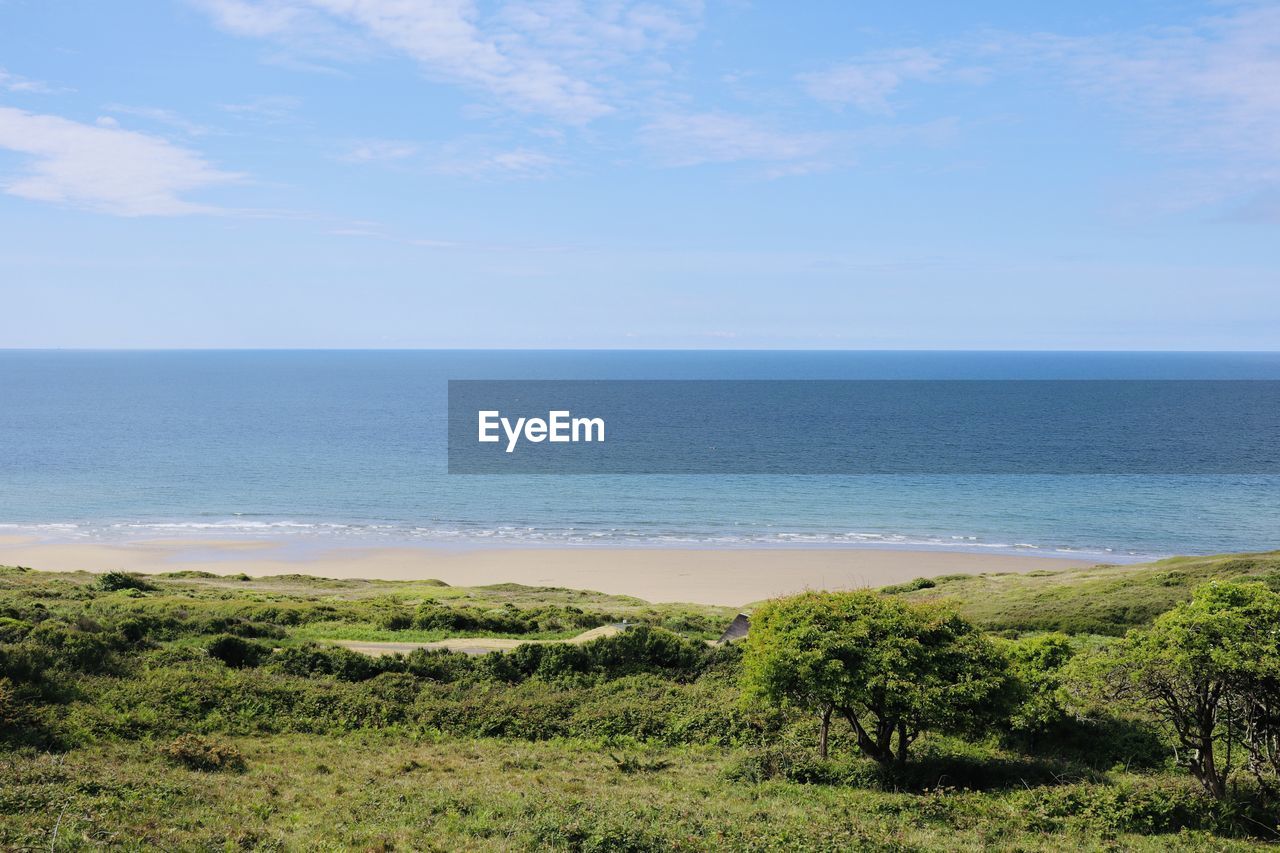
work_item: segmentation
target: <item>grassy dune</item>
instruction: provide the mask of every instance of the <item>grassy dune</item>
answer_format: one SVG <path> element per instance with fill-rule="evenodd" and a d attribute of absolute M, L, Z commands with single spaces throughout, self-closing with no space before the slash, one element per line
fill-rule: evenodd
<path fill-rule="evenodd" d="M 1012 574 L 957 575 L 921 580 L 884 590 L 914 601 L 947 601 L 975 623 L 994 631 L 1060 631 L 1071 634 L 1119 635 L 1131 627 L 1147 624 L 1156 616 L 1190 597 L 1193 589 L 1212 580 L 1256 580 L 1280 591 L 1280 550 L 1268 553 L 1201 557 L 1177 557 L 1140 565 L 1100 565 L 1092 568 Z"/>
<path fill-rule="evenodd" d="M 850 850 L 1248 849 L 1280 838 L 1256 816 L 1206 798 L 1172 761 L 1172 752 L 1150 721 L 1125 718 L 1076 721 L 1035 745 L 996 731 L 922 738 L 912 765 L 892 774 L 859 757 L 846 730 L 833 731 L 833 761 L 814 759 L 815 722 L 808 714 L 743 705 L 738 650 L 707 647 L 735 611 L 694 605 L 654 605 L 632 598 L 572 590 L 504 585 L 460 589 L 433 582 L 334 580 L 307 577 L 225 578 L 189 573 L 142 577 L 50 573 L 0 568 L 0 849 L 264 849 Z M 926 579 L 883 591 L 912 601 L 947 600 L 981 627 L 1007 635 L 1059 629 L 1094 647 L 1184 600 L 1196 586 L 1217 579 L 1253 578 L 1280 586 L 1280 553 L 1166 560 L 1151 565 Z M 332 640 L 420 641 L 486 635 L 554 641 L 622 618 L 648 629 L 594 640 L 560 654 L 555 643 L 480 658 L 435 651 L 371 658 L 332 646 Z"/>

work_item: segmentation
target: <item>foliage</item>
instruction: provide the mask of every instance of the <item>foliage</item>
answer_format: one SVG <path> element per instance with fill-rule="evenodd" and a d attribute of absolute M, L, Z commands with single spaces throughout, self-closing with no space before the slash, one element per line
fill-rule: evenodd
<path fill-rule="evenodd" d="M 1033 745 L 1036 738 L 1068 722 L 1069 715 L 1063 704 L 1060 694 L 1064 668 L 1076 651 L 1069 636 L 1053 633 L 1027 637 L 1004 644 L 1004 652 L 1009 662 L 1014 691 L 1014 701 L 1009 720 L 1011 731 L 1026 736 Z"/>
<path fill-rule="evenodd" d="M 948 610 L 934 606 L 913 606 L 868 592 L 814 593 L 769 602 L 756 612 L 746 644 L 743 682 L 748 696 L 776 704 L 788 703 L 820 713 L 824 724 L 820 753 L 825 756 L 826 726 L 833 711 L 849 721 L 861 752 L 880 762 L 905 762 L 910 745 L 927 729 L 959 732 L 998 711 L 998 702 L 1007 687 L 1005 662 L 990 642 L 969 623 Z"/>
<path fill-rule="evenodd" d="M 210 656 L 233 668 L 239 668 L 257 665 L 272 653 L 270 647 L 233 635 L 219 635 L 211 640 L 206 647 Z"/>
<path fill-rule="evenodd" d="M 139 574 L 116 571 L 110 571 L 99 576 L 97 580 L 97 587 L 102 590 L 107 591 L 134 590 L 143 592 L 156 590 L 156 586 Z"/>
<path fill-rule="evenodd" d="M 820 710 L 795 697 L 778 702 L 742 701 L 754 642 L 708 646 L 737 610 L 648 603 L 599 593 L 510 585 L 464 588 L 425 582 L 333 580 L 300 576 L 236 579 L 193 573 L 147 577 L 151 589 L 101 589 L 93 575 L 0 571 L 0 849 L 46 849 L 58 826 L 57 848 L 282 849 L 949 849 L 1242 849 L 1276 830 L 1266 748 L 1274 686 L 1257 648 L 1245 647 L 1256 665 L 1237 672 L 1218 717 L 1218 755 L 1233 736 L 1233 783 L 1219 802 L 1165 763 L 1177 734 L 1155 727 L 1155 705 L 1138 699 L 1113 662 L 1131 640 L 1042 634 L 995 642 L 949 611 L 920 601 L 945 598 L 984 627 L 1017 633 L 1017 625 L 1117 626 L 1111 607 L 1149 623 L 1148 608 L 1174 608 L 1210 576 L 1270 578 L 1276 559 L 1265 555 L 1163 562 L 1152 567 L 946 578 L 807 615 L 838 668 L 828 675 L 850 698 L 868 737 L 878 730 L 874 706 L 921 729 L 905 755 L 893 731 L 893 760 L 868 758 L 840 715 L 829 733 L 834 759 L 816 758 L 811 747 Z M 601 621 L 629 621 L 631 630 L 583 644 L 540 642 L 481 657 L 433 649 L 370 657 L 324 642 L 337 637 L 429 642 L 451 634 L 504 633 L 488 628 L 422 630 L 412 624 L 424 604 L 493 626 L 520 627 L 520 639 L 554 640 Z M 1213 629 L 1266 614 L 1247 596 L 1211 610 Z M 235 783 L 192 766 L 237 768 L 236 752 L 245 759 Z M 753 641 L 769 623 L 769 604 L 753 613 Z M 1239 634 L 1219 632 L 1222 647 L 1239 652 Z M 867 678 L 836 678 L 847 663 Z"/>
<path fill-rule="evenodd" d="M 1173 732 L 1187 767 L 1209 794 L 1218 799 L 1226 799 L 1229 780 L 1241 751 L 1250 753 L 1250 765 L 1262 781 L 1272 781 L 1276 769 L 1270 749 L 1278 733 L 1269 710 L 1280 706 L 1280 596 L 1260 584 L 1211 583 L 1196 591 L 1192 599 L 1158 618 L 1150 629 L 1131 632 L 1125 639 L 1077 671 L 1077 678 L 1113 699 L 1130 703 L 1156 714 Z"/>

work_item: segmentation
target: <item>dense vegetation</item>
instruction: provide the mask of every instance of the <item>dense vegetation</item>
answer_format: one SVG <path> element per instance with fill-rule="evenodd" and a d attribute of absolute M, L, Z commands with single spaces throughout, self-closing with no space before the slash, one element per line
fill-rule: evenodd
<path fill-rule="evenodd" d="M 437 849 L 546 847 L 564 849 L 1056 849 L 1060 848 L 1241 849 L 1280 840 L 1276 819 L 1279 554 L 1269 554 L 1034 574 L 936 578 L 872 593 L 803 596 L 756 607 L 749 641 L 724 648 L 709 644 L 734 614 L 723 608 L 658 605 L 590 592 L 509 586 L 464 589 L 431 582 L 335 581 L 298 576 L 252 579 L 185 573 L 157 576 L 58 574 L 0 568 L 0 848 L 166 847 Z M 501 635 L 530 641 L 508 652 L 474 656 L 428 649 L 374 657 L 333 645 L 331 640 L 426 642 L 459 635 Z M 579 644 L 558 642 L 583 630 L 626 620 L 632 629 Z"/>

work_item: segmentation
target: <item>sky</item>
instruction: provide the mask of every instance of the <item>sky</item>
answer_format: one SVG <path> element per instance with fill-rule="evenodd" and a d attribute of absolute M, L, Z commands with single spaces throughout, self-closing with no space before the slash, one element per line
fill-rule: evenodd
<path fill-rule="evenodd" d="M 772 2 L 740 0 L 136 0 L 0 0 L 0 347 L 383 347 L 1280 350 L 1280 3 L 1186 2 Z"/>

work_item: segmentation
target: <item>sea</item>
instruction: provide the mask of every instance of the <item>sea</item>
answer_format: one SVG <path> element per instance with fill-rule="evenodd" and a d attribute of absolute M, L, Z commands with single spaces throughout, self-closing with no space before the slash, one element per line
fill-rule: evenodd
<path fill-rule="evenodd" d="M 56 541 L 120 541 L 152 538 L 283 537 L 311 542 L 377 546 L 415 543 L 462 548 L 485 546 L 869 547 L 1074 556 L 1124 562 L 1163 556 L 1280 548 L 1280 476 L 1273 473 L 1181 474 L 1175 458 L 1163 474 L 698 474 L 460 475 L 447 472 L 447 384 L 450 379 L 836 380 L 1201 380 L 1185 387 L 1213 389 L 1215 380 L 1280 381 L 1280 353 L 915 352 L 767 351 L 94 351 L 0 350 L 0 533 Z"/>

